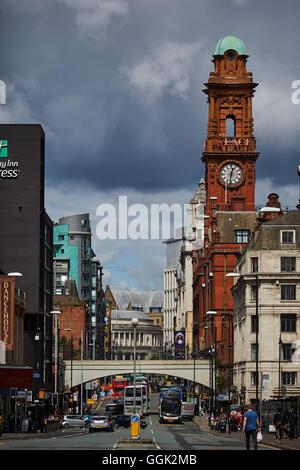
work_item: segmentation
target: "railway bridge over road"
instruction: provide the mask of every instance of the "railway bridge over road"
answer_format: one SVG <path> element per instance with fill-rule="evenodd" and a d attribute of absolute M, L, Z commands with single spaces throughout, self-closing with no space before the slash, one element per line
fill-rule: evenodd
<path fill-rule="evenodd" d="M 136 372 L 141 373 L 150 374 L 169 375 L 186 379 L 190 381 L 194 381 L 207 387 L 210 387 L 210 360 L 138 360 L 136 363 Z M 107 376 L 120 375 L 133 373 L 134 365 L 133 360 L 105 360 L 95 361 L 91 360 L 77 361 L 72 360 L 72 387 L 76 386 L 80 384 L 82 374 L 82 382 L 85 383 Z M 68 388 L 71 383 L 71 361 L 65 361 L 65 383 Z"/>

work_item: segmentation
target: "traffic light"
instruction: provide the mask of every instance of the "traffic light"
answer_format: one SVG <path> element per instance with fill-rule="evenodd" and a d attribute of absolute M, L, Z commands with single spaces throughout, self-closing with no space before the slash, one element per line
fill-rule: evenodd
<path fill-rule="evenodd" d="M 58 399 L 58 394 L 56 393 L 52 393 L 52 404 L 53 406 L 57 405 Z"/>

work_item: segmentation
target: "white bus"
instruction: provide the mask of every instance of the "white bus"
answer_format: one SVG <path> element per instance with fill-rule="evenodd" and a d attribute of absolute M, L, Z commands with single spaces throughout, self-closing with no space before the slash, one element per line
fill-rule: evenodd
<path fill-rule="evenodd" d="M 136 384 L 135 403 L 135 407 L 134 404 L 134 385 L 126 386 L 124 390 L 124 414 L 128 414 L 128 415 L 136 413 L 137 415 L 138 413 L 140 417 L 142 417 L 144 413 L 143 412 L 144 408 L 143 403 L 142 389 L 142 385 L 138 384 Z"/>

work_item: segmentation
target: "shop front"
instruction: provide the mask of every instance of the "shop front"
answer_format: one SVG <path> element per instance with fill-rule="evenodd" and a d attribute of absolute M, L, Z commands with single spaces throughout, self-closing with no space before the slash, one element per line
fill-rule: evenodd
<path fill-rule="evenodd" d="M 32 368 L 24 367 L 20 367 L 0 366 L 0 415 L 2 418 L 2 432 L 21 432 L 22 428 L 22 423 L 24 416 L 26 416 L 31 395 L 33 373 Z"/>

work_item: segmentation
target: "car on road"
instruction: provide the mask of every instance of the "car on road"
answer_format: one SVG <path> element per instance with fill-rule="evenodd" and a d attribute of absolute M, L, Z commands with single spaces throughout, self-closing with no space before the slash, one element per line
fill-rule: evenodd
<path fill-rule="evenodd" d="M 115 419 L 115 425 L 117 428 L 122 427 L 129 428 L 131 424 L 131 417 L 128 415 L 118 415 Z"/>
<path fill-rule="evenodd" d="M 104 429 L 108 432 L 113 431 L 114 429 L 113 421 L 112 421 L 111 417 L 101 414 L 99 415 L 93 415 L 91 420 L 89 423 L 89 433 L 90 433 Z"/>
<path fill-rule="evenodd" d="M 114 423 L 117 428 L 122 427 L 129 428 L 131 425 L 131 415 L 118 415 L 115 419 L 115 423 Z M 148 426 L 145 420 L 143 419 L 140 420 L 140 425 L 142 429 Z"/>
<path fill-rule="evenodd" d="M 107 404 L 105 407 L 105 411 L 107 412 L 111 412 L 112 415 L 118 415 L 122 413 L 123 413 L 123 405 L 114 403 L 115 404 Z"/>
<path fill-rule="evenodd" d="M 85 417 L 78 415 L 65 415 L 63 418 L 62 423 L 62 427 L 63 429 L 67 429 L 71 427 L 86 427 L 88 424 L 88 419 Z"/>

